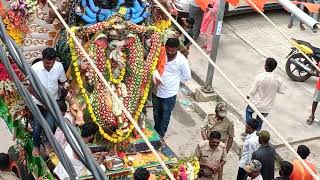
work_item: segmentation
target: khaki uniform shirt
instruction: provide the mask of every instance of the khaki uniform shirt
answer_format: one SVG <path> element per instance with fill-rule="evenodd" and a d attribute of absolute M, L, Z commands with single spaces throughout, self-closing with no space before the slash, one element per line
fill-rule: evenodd
<path fill-rule="evenodd" d="M 222 160 L 226 161 L 226 157 L 227 153 L 226 151 L 225 144 L 221 142 L 218 147 L 214 150 L 211 149 L 209 144 L 209 140 L 205 140 L 205 141 L 200 142 L 196 148 L 195 152 L 195 156 L 199 158 L 199 162 L 205 163 L 209 163 L 218 164 Z M 218 173 L 214 175 L 211 176 L 213 177 L 208 179 L 216 179 L 218 178 Z M 201 180 L 203 179 L 207 179 L 209 178 L 207 177 L 205 178 L 200 178 Z"/>
<path fill-rule="evenodd" d="M 231 121 L 226 117 L 221 121 L 217 121 L 217 118 L 215 114 L 209 114 L 207 118 L 205 120 L 201 127 L 202 130 L 206 130 L 206 132 L 209 138 L 211 132 L 214 131 L 218 131 L 221 135 L 221 141 L 225 143 L 227 142 L 228 137 L 235 137 L 234 130 L 234 125 L 233 121 Z"/>

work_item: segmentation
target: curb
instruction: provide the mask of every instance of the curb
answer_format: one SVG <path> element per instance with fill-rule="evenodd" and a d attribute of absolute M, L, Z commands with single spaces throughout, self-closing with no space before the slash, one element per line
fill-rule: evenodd
<path fill-rule="evenodd" d="M 193 107 L 194 111 L 200 116 L 203 121 L 206 117 L 208 112 L 198 104 L 201 103 L 205 103 L 207 108 L 208 107 L 212 106 L 212 102 L 223 102 L 228 106 L 228 110 L 230 113 L 228 114 L 228 118 L 232 120 L 234 123 L 236 136 L 233 143 L 232 148 L 239 157 L 241 154 L 243 143 L 244 138 L 240 134 L 244 131 L 245 127 L 244 123 L 245 121 L 241 114 L 236 110 L 235 106 L 226 100 L 219 92 L 215 91 L 216 96 L 214 101 L 203 102 L 198 102 L 194 101 L 193 103 Z M 188 91 L 192 98 L 194 98 L 195 91 L 195 87 L 190 87 L 190 84 L 186 83 L 182 83 L 182 87 L 186 89 Z M 192 81 L 196 82 L 198 84 L 198 88 L 202 88 L 201 87 L 196 79 L 194 79 L 190 81 Z"/>
<path fill-rule="evenodd" d="M 243 116 L 243 112 L 240 112 L 233 104 L 229 102 L 223 97 L 222 93 L 216 90 L 215 91 L 216 96 L 215 101 L 203 102 L 198 102 L 194 101 L 193 106 L 194 111 L 199 115 L 200 118 L 204 120 L 208 113 L 206 109 L 202 107 L 199 103 L 206 104 L 206 107 L 212 106 L 213 102 L 215 103 L 219 102 L 223 102 L 228 106 L 228 110 L 230 113 L 228 114 L 228 118 L 234 122 L 235 130 L 235 134 L 234 141 L 232 147 L 232 148 L 236 154 L 240 157 L 244 140 L 244 137 L 240 134 L 244 131 L 245 127 L 245 119 Z M 189 85 L 183 82 L 182 87 L 184 87 L 191 95 L 193 99 L 194 96 L 194 87 L 189 87 Z M 292 145 L 304 142 L 320 139 L 320 137 L 315 137 L 307 140 L 301 141 L 288 142 L 291 146 Z M 285 146 L 283 143 L 279 144 L 276 144 L 271 141 L 270 140 L 270 144 L 276 149 L 281 148 Z M 276 151 L 276 167 L 283 159 L 280 154 Z M 198 84 L 198 87 L 200 88 L 202 87 Z M 195 80 L 192 80 L 195 81 L 199 83 Z M 189 112 L 184 112 L 187 113 Z"/>

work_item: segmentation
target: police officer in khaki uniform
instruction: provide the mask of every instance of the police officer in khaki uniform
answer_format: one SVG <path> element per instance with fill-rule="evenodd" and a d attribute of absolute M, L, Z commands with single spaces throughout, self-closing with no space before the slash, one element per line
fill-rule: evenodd
<path fill-rule="evenodd" d="M 229 151 L 232 145 L 234 136 L 235 136 L 234 131 L 234 125 L 233 121 L 229 120 L 227 117 L 227 107 L 225 103 L 221 102 L 216 105 L 215 112 L 215 114 L 209 114 L 205 121 L 204 122 L 201 127 L 201 133 L 204 140 L 207 140 L 209 135 L 212 131 L 218 131 L 221 135 L 221 141 L 226 144 L 226 148 L 227 152 Z"/>
<path fill-rule="evenodd" d="M 210 134 L 209 139 L 201 142 L 197 145 L 195 152 L 195 156 L 198 157 L 200 165 L 199 180 L 218 180 L 218 174 L 221 170 L 226 162 L 226 154 L 227 154 L 226 150 L 225 145 L 221 140 L 221 134 L 217 131 L 212 131 Z"/>
<path fill-rule="evenodd" d="M 221 135 L 221 141 L 226 144 L 226 151 L 229 152 L 229 151 L 232 146 L 234 135 L 235 137 L 234 130 L 234 123 L 227 118 L 227 107 L 225 103 L 221 102 L 216 105 L 215 110 L 215 114 L 212 114 L 208 115 L 208 117 L 204 122 L 201 127 L 201 133 L 204 140 L 207 140 L 209 135 L 213 131 L 218 131 Z M 222 168 L 219 174 L 219 180 L 222 180 L 223 170 Z"/>

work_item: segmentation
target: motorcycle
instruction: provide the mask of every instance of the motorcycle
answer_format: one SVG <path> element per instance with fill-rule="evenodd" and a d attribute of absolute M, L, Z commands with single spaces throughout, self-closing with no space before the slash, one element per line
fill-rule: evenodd
<path fill-rule="evenodd" d="M 308 79 L 312 76 L 319 76 L 319 72 L 318 71 L 295 47 L 290 48 L 292 49 L 290 53 L 288 54 L 286 58 L 287 58 L 286 67 L 285 65 L 287 75 L 294 81 L 302 82 L 307 80 Z M 303 41 L 299 40 L 295 40 L 298 44 L 299 48 L 312 60 L 317 64 L 319 63 L 320 59 L 320 48 L 315 47 L 310 44 L 310 43 Z"/>

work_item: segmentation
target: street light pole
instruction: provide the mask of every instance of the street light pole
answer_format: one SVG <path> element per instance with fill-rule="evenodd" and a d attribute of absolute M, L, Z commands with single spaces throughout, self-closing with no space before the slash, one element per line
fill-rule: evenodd
<path fill-rule="evenodd" d="M 218 6 L 217 19 L 215 25 L 215 29 L 212 44 L 212 49 L 210 53 L 210 58 L 214 61 L 212 62 L 216 62 L 216 60 L 218 49 L 220 37 L 222 31 L 223 17 L 224 17 L 225 5 L 226 4 L 225 0 L 218 0 Z M 210 93 L 214 92 L 212 85 L 214 72 L 214 68 L 209 62 L 207 71 L 206 82 L 202 89 L 205 93 Z"/>

